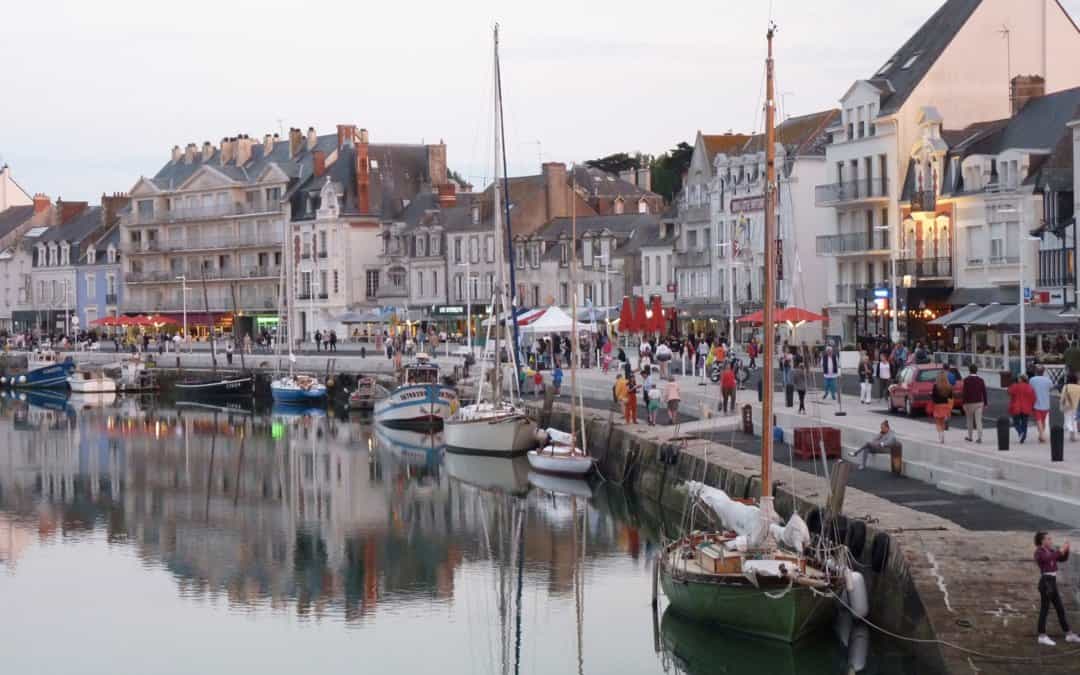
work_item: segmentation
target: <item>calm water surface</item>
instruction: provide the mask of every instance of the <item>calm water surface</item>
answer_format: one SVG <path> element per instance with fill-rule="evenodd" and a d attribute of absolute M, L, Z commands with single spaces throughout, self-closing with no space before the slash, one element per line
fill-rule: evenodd
<path fill-rule="evenodd" d="M 650 557 L 655 552 L 656 524 L 614 486 L 546 480 L 531 474 L 526 463 L 443 455 L 439 437 L 381 430 L 361 421 L 317 414 L 231 412 L 122 399 L 105 405 L 33 398 L 2 401 L 0 418 L 0 643 L 5 673 L 447 673 L 587 673 L 594 674 L 847 672 L 847 650 L 833 638 L 800 650 L 725 635 L 662 615 L 655 630 L 650 604 Z"/>

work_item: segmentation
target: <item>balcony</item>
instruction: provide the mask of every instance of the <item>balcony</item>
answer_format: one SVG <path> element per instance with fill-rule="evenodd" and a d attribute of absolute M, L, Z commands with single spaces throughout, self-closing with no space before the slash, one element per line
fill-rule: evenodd
<path fill-rule="evenodd" d="M 126 297 L 122 308 L 124 312 L 156 313 L 163 312 L 181 312 L 185 310 L 189 313 L 204 312 L 234 312 L 233 297 L 210 297 L 208 306 L 201 295 L 189 292 L 186 305 L 181 298 L 168 299 L 152 294 L 148 297 Z M 271 296 L 237 297 L 236 311 L 263 312 L 276 309 L 278 305 L 276 297 Z"/>
<path fill-rule="evenodd" d="M 855 301 L 856 290 L 863 287 L 859 284 L 837 284 L 835 287 L 835 304 L 842 305 L 853 304 Z"/>
<path fill-rule="evenodd" d="M 952 277 L 952 260 L 949 256 L 939 258 L 915 259 L 902 259 L 896 261 L 897 276 L 902 277 L 910 275 L 916 279 L 946 279 Z"/>
<path fill-rule="evenodd" d="M 914 193 L 910 201 L 911 213 L 929 212 L 934 212 L 936 209 L 936 193 L 932 190 L 922 190 Z"/>
<path fill-rule="evenodd" d="M 1038 256 L 1038 286 L 1045 288 L 1064 287 L 1074 286 L 1076 282 L 1075 266 L 1071 248 L 1041 249 Z"/>
<path fill-rule="evenodd" d="M 280 232 L 269 235 L 246 234 L 238 236 L 229 235 L 213 237 L 207 237 L 170 241 L 156 240 L 142 243 L 134 242 L 126 245 L 125 252 L 129 254 L 149 254 L 167 252 L 230 249 L 249 247 L 281 247 L 282 241 Z"/>
<path fill-rule="evenodd" d="M 312 295 L 310 291 L 306 292 L 301 292 L 297 297 L 297 301 L 309 301 L 312 299 Z"/>
<path fill-rule="evenodd" d="M 700 222 L 706 222 L 710 220 L 710 212 L 708 203 L 700 205 L 688 206 L 681 209 L 681 214 L 683 222 L 689 222 L 693 223 Z"/>
<path fill-rule="evenodd" d="M 187 273 L 187 282 L 189 286 L 199 283 L 205 277 L 206 281 L 237 280 L 264 278 L 278 278 L 281 273 L 281 267 L 251 267 L 220 270 L 192 270 Z M 182 283 L 176 277 L 182 275 L 183 271 L 144 271 L 140 272 L 128 272 L 125 276 L 126 283 Z"/>
<path fill-rule="evenodd" d="M 889 187 L 888 180 L 883 178 L 872 178 L 815 186 L 815 201 L 817 206 L 832 206 L 877 200 L 887 200 Z"/>
<path fill-rule="evenodd" d="M 889 253 L 889 232 L 884 230 L 868 232 L 860 232 L 818 236 L 816 240 L 817 255 L 822 256 L 832 256 L 853 255 L 875 253 Z"/>
<path fill-rule="evenodd" d="M 157 211 L 149 213 L 141 212 L 133 212 L 128 223 L 132 225 L 142 225 L 160 223 L 170 223 L 211 219 L 223 217 L 264 214 L 278 214 L 282 211 L 279 205 L 266 206 L 238 203 L 179 208 L 166 211 Z"/>
<path fill-rule="evenodd" d="M 711 265 L 710 251 L 706 250 L 690 250 L 682 252 L 676 252 L 674 258 L 673 263 L 676 268 L 703 267 L 707 267 Z"/>
<path fill-rule="evenodd" d="M 107 305 L 116 305 L 118 301 L 118 294 L 114 293 L 108 293 L 105 297 L 105 301 Z"/>

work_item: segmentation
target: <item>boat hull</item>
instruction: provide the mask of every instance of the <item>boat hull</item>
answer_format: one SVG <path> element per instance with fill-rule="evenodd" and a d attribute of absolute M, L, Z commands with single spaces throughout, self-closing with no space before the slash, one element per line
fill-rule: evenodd
<path fill-rule="evenodd" d="M 298 405 L 307 405 L 319 402 L 325 399 L 327 395 L 326 388 L 321 385 L 305 390 L 294 387 L 279 387 L 271 385 L 271 390 L 272 396 L 275 403 Z"/>
<path fill-rule="evenodd" d="M 376 421 L 391 428 L 418 429 L 435 429 L 442 428 L 444 422 L 452 413 L 452 408 L 456 403 L 456 392 L 452 388 L 437 384 L 403 385 L 393 390 L 390 395 L 376 402 L 374 409 Z"/>
<path fill-rule="evenodd" d="M 764 586 L 756 587 L 747 581 L 732 583 L 716 581 L 692 574 L 673 573 L 669 565 L 663 561 L 659 571 L 662 588 L 670 603 L 670 610 L 687 619 L 723 627 L 759 637 L 793 643 L 816 630 L 833 617 L 835 606 L 832 599 L 803 586 L 792 586 L 789 590 L 786 583 L 775 587 Z M 767 592 L 776 597 L 766 596 Z"/>
<path fill-rule="evenodd" d="M 444 425 L 447 453 L 500 457 L 521 457 L 536 446 L 537 424 L 525 414 L 513 413 L 492 418 L 467 420 L 451 419 Z"/>
<path fill-rule="evenodd" d="M 68 382 L 72 392 L 80 394 L 92 394 L 115 393 L 117 389 L 116 381 L 110 378 L 103 378 L 81 379 L 76 375 L 68 378 Z"/>
<path fill-rule="evenodd" d="M 253 381 L 251 376 L 194 382 L 177 382 L 175 385 L 177 392 L 183 395 L 198 398 L 228 397 L 251 396 L 253 392 Z"/>
<path fill-rule="evenodd" d="M 10 375 L 9 384 L 17 388 L 59 388 L 68 386 L 68 379 L 75 370 L 75 364 L 69 360 L 64 362 L 51 364 L 46 366 L 31 369 L 26 372 Z"/>
<path fill-rule="evenodd" d="M 576 477 L 583 477 L 591 471 L 595 462 L 590 456 L 578 452 L 572 453 L 556 447 L 553 453 L 550 447 L 539 450 L 532 450 L 527 453 L 529 464 L 534 471 L 561 476 Z"/>

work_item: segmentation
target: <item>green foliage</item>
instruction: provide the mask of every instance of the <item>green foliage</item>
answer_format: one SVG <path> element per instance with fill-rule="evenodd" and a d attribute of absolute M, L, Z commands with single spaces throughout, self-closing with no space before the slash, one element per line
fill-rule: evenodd
<path fill-rule="evenodd" d="M 666 201 L 672 201 L 681 192 L 683 177 L 689 167 L 694 147 L 685 142 L 679 142 L 676 147 L 654 158 L 651 163 L 651 174 L 653 191 L 663 196 Z"/>
<path fill-rule="evenodd" d="M 1080 372 L 1080 348 L 1075 347 L 1071 347 L 1064 352 L 1064 360 L 1067 367 L 1070 372 Z"/>
<path fill-rule="evenodd" d="M 625 152 L 612 154 L 601 158 L 587 161 L 585 165 L 618 175 L 622 171 L 641 168 L 641 154 L 631 155 Z"/>

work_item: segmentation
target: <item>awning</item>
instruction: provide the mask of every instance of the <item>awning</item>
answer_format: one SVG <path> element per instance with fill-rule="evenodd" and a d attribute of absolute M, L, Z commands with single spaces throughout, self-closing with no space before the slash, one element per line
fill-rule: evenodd
<path fill-rule="evenodd" d="M 1019 293 L 1018 286 L 1007 286 L 972 288 L 955 288 L 949 296 L 948 301 L 952 306 L 957 307 L 972 304 L 986 306 L 994 303 L 1003 304 L 1014 304 L 1018 301 Z"/>
<path fill-rule="evenodd" d="M 373 323 L 381 323 L 386 321 L 384 315 L 376 309 L 365 311 L 348 311 L 332 320 L 344 324 Z"/>
<path fill-rule="evenodd" d="M 961 325 L 964 319 L 973 316 L 982 311 L 983 307 L 973 302 L 929 322 L 930 325 L 942 326 Z"/>
<path fill-rule="evenodd" d="M 1024 324 L 1026 330 L 1031 331 L 1049 332 L 1058 331 L 1073 331 L 1077 325 L 1077 319 L 1070 317 L 1065 317 L 1036 306 L 1025 306 Z M 999 306 L 999 310 L 993 313 L 981 314 L 974 318 L 978 325 L 1002 331 L 1014 332 L 1019 330 L 1020 320 L 1020 305 Z"/>

